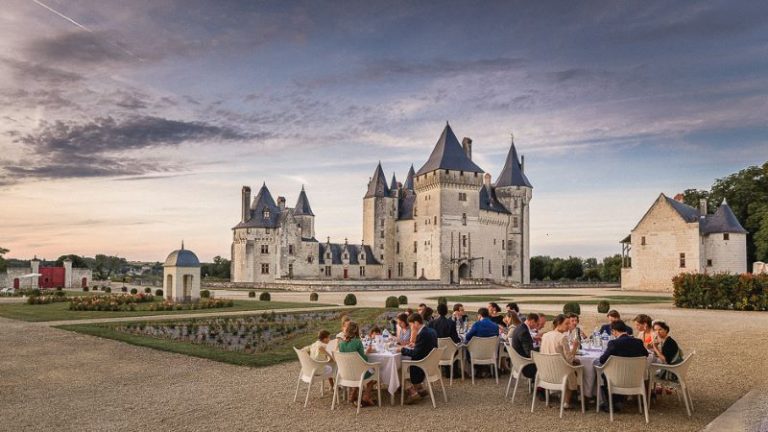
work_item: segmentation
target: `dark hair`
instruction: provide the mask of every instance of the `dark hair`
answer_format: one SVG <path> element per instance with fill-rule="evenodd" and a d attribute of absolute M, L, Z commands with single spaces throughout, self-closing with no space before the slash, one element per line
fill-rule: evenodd
<path fill-rule="evenodd" d="M 501 310 L 501 309 L 498 304 L 494 302 L 490 302 L 489 304 L 490 308 L 496 311 L 496 312 L 500 312 Z"/>
<path fill-rule="evenodd" d="M 357 323 L 353 321 L 349 321 L 347 328 L 344 335 L 344 340 L 348 342 L 356 338 L 359 338 L 359 334 L 360 332 L 359 327 Z"/>
<path fill-rule="evenodd" d="M 618 311 L 616 310 L 610 310 L 607 314 L 608 317 L 612 317 L 615 318 L 620 319 L 621 317 Z"/>
<path fill-rule="evenodd" d="M 488 308 L 482 307 L 478 309 L 478 313 L 481 317 L 485 318 L 489 317 L 489 312 Z"/>
<path fill-rule="evenodd" d="M 552 322 L 553 326 L 553 328 L 555 328 L 562 324 L 566 319 L 566 317 L 564 314 L 560 314 L 555 317 L 554 318 Z"/>
<path fill-rule="evenodd" d="M 448 311 L 448 309 L 447 305 L 443 303 L 439 303 L 437 306 L 437 312 L 439 316 L 443 316 L 447 315 Z"/>
<path fill-rule="evenodd" d="M 578 318 L 579 316 L 579 315 L 573 312 L 568 312 L 570 313 L 565 314 L 565 318 Z"/>
<path fill-rule="evenodd" d="M 518 303 L 511 302 L 506 305 L 507 307 L 508 308 L 518 313 L 519 313 L 519 308 L 517 304 Z"/>
<path fill-rule="evenodd" d="M 427 307 L 425 303 L 422 303 L 418 305 L 418 307 L 422 308 L 421 307 L 425 308 Z"/>
<path fill-rule="evenodd" d="M 409 308 L 405 309 L 406 316 L 407 315 L 409 315 L 415 312 L 413 310 L 412 308 Z"/>
<path fill-rule="evenodd" d="M 530 320 L 531 321 L 538 321 L 539 319 L 539 315 L 536 313 L 529 313 L 526 317 L 526 321 Z"/>
<path fill-rule="evenodd" d="M 459 309 L 463 308 L 463 304 L 459 303 L 455 303 L 453 307 L 453 311 L 455 312 L 461 310 Z"/>
<path fill-rule="evenodd" d="M 626 333 L 627 331 L 627 327 L 623 321 L 621 320 L 617 320 L 610 324 L 610 327 L 612 331 L 616 331 L 622 333 Z"/>
<path fill-rule="evenodd" d="M 412 313 L 408 318 L 408 322 L 411 323 L 417 322 L 421 324 L 423 324 L 424 320 L 422 316 L 421 315 L 417 313 Z"/>
<path fill-rule="evenodd" d="M 376 333 L 380 334 L 382 333 L 381 329 L 377 326 L 374 325 L 369 331 L 369 335 L 372 334 Z"/>
<path fill-rule="evenodd" d="M 409 314 L 405 313 L 401 313 L 396 317 L 398 321 L 403 321 L 401 322 L 407 323 Z"/>
<path fill-rule="evenodd" d="M 330 337 L 330 332 L 326 330 L 321 330 L 318 334 L 318 340 L 322 340 Z"/>
<path fill-rule="evenodd" d="M 633 321 L 638 323 L 647 325 L 648 327 L 652 327 L 653 323 L 653 321 L 650 316 L 649 316 L 645 314 L 638 314 L 633 320 Z"/>
<path fill-rule="evenodd" d="M 434 310 L 428 306 L 424 309 L 422 317 L 427 321 L 431 319 L 434 312 Z"/>
<path fill-rule="evenodd" d="M 670 327 L 663 321 L 657 321 L 653 323 L 653 326 L 658 326 L 668 332 L 670 331 Z"/>
<path fill-rule="evenodd" d="M 516 311 L 509 311 L 506 316 L 507 317 L 511 319 L 512 325 L 513 325 L 517 326 L 521 324 L 521 321 Z"/>

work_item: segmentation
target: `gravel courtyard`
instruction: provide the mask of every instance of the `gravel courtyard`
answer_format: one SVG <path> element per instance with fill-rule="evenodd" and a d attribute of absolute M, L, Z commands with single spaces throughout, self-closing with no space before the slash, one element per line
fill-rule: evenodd
<path fill-rule="evenodd" d="M 525 391 L 513 406 L 502 397 L 507 374 L 499 386 L 486 378 L 473 387 L 468 381 L 456 381 L 448 390 L 449 404 L 439 403 L 435 411 L 425 402 L 415 406 L 389 406 L 387 398 L 382 409 L 368 408 L 355 418 L 353 406 L 345 403 L 340 411 L 330 412 L 330 395 L 319 399 L 319 389 L 315 387 L 307 409 L 292 401 L 298 363 L 255 369 L 235 366 L 138 347 L 30 323 L 0 319 L 0 427 L 1 431 L 113 431 L 175 430 L 182 431 L 238 430 L 402 430 L 406 428 L 452 430 L 509 430 L 515 423 L 536 431 L 563 430 L 589 431 L 600 430 L 661 430 L 698 431 L 753 387 L 766 388 L 768 313 L 678 310 L 667 307 L 631 305 L 626 312 L 642 309 L 658 319 L 665 319 L 672 326 L 672 333 L 686 353 L 696 350 L 697 354 L 690 378 L 695 410 L 694 417 L 689 419 L 675 397 L 666 396 L 651 408 L 651 424 L 646 426 L 641 415 L 631 408 L 618 415 L 611 426 L 605 413 L 567 411 L 561 421 L 555 406 L 548 409 L 537 403 L 536 413 L 530 413 L 530 399 Z M 587 311 L 582 316 L 587 329 L 595 324 L 596 314 Z"/>

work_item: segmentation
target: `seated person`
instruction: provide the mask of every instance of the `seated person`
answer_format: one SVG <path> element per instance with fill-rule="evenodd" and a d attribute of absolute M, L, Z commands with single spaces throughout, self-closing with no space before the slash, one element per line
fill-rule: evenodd
<path fill-rule="evenodd" d="M 416 312 L 423 316 L 425 311 L 427 307 L 427 305 L 423 303 L 422 303 L 418 305 L 417 310 Z M 410 315 L 413 312 L 408 312 L 409 317 Z"/>
<path fill-rule="evenodd" d="M 571 328 L 571 320 L 561 313 L 555 317 L 553 321 L 553 331 L 547 332 L 542 336 L 541 349 L 541 353 L 546 354 L 561 354 L 568 364 L 578 364 L 578 360 L 575 357 L 579 347 L 579 341 L 571 342 L 568 337 L 568 333 Z M 578 387 L 578 381 L 575 371 L 568 376 L 566 390 L 564 396 L 565 403 L 564 408 L 569 409 L 573 393 Z"/>
<path fill-rule="evenodd" d="M 340 352 L 344 353 L 353 352 L 357 352 L 363 360 L 367 362 L 368 358 L 366 354 L 371 352 L 372 347 L 369 347 L 367 353 L 364 348 L 361 340 L 359 327 L 357 323 L 350 320 L 347 324 L 345 335 L 338 347 Z M 371 391 L 375 383 L 371 381 L 369 381 L 363 391 L 361 402 L 361 406 L 373 406 L 374 404 Z M 356 402 L 358 396 L 356 388 L 350 394 L 350 402 Z M 371 376 L 371 372 L 366 372 L 365 377 L 366 379 Z"/>
<path fill-rule="evenodd" d="M 654 353 L 658 361 L 669 365 L 680 363 L 683 359 L 683 354 L 677 343 L 669 334 L 670 328 L 664 321 L 657 321 L 653 323 L 653 327 L 656 337 L 651 346 Z M 657 374 L 658 378 L 669 381 L 677 381 L 677 377 L 673 373 L 666 371 L 659 371 Z"/>
<path fill-rule="evenodd" d="M 474 323 L 466 336 L 465 340 L 468 344 L 473 337 L 497 337 L 499 333 L 499 327 L 489 318 L 489 310 L 486 308 L 478 308 L 478 320 Z"/>
<path fill-rule="evenodd" d="M 467 320 L 467 316 L 465 313 L 463 305 L 460 303 L 456 303 L 453 307 L 453 311 L 451 319 L 456 323 L 464 326 Z"/>
<path fill-rule="evenodd" d="M 565 315 L 567 321 L 569 325 L 568 332 L 568 336 L 569 340 L 574 341 L 580 342 L 581 340 L 587 338 L 585 334 L 579 323 L 580 323 L 580 318 L 578 314 L 571 312 Z"/>
<path fill-rule="evenodd" d="M 530 332 L 533 339 L 534 349 L 538 351 L 540 347 L 541 340 L 543 332 L 542 330 L 545 328 L 546 322 L 546 315 L 543 313 L 538 313 L 538 322 L 536 328 L 529 328 Z"/>
<path fill-rule="evenodd" d="M 513 310 L 507 312 L 506 316 L 504 316 L 504 323 L 507 329 L 507 337 L 510 341 L 512 339 L 512 335 L 516 327 L 522 324 L 520 319 L 518 313 Z"/>
<path fill-rule="evenodd" d="M 489 316 L 490 320 L 499 326 L 503 326 L 503 317 L 500 313 L 501 309 L 498 304 L 494 302 L 488 303 Z"/>
<path fill-rule="evenodd" d="M 539 316 L 535 313 L 531 313 L 526 316 L 526 320 L 514 329 L 511 339 L 512 348 L 521 356 L 530 359 L 531 357 L 531 351 L 534 351 L 533 340 L 530 331 L 531 328 L 536 329 L 539 321 Z M 522 373 L 526 378 L 533 379 L 535 376 L 537 370 L 535 364 L 529 364 L 522 369 Z"/>
<path fill-rule="evenodd" d="M 309 347 L 310 358 L 316 361 L 323 362 L 329 362 L 332 360 L 330 355 L 327 350 L 328 343 L 330 342 L 330 333 L 326 330 L 321 330 L 316 341 Z M 325 373 L 329 375 L 332 371 L 331 365 L 325 365 Z M 329 378 L 329 382 L 333 387 L 333 378 Z"/>
<path fill-rule="evenodd" d="M 434 310 L 428 306 L 424 308 L 422 313 L 421 314 L 424 321 L 426 323 L 430 322 L 433 318 Z"/>
<path fill-rule="evenodd" d="M 406 313 L 402 313 L 397 316 L 397 329 L 396 336 L 398 345 L 406 346 L 410 343 L 411 335 L 408 323 L 408 316 Z"/>
<path fill-rule="evenodd" d="M 506 311 L 507 313 L 512 312 L 516 312 L 514 313 L 519 314 L 519 306 L 516 304 L 518 303 L 511 302 L 506 305 Z"/>
<path fill-rule="evenodd" d="M 351 319 L 348 315 L 344 315 L 341 319 L 341 331 L 336 335 L 336 339 L 343 340 L 345 336 L 346 332 L 346 326 L 351 320 Z"/>
<path fill-rule="evenodd" d="M 378 326 L 374 325 L 369 331 L 368 337 L 372 339 L 374 339 L 378 336 L 380 336 L 382 335 L 382 331 L 381 330 Z"/>
<path fill-rule="evenodd" d="M 419 314 L 413 314 L 407 318 L 412 333 L 416 335 L 415 342 L 413 348 L 401 348 L 402 355 L 409 357 L 413 360 L 421 360 L 428 356 L 433 349 L 437 348 L 437 335 L 434 330 L 424 325 L 423 317 Z M 412 403 L 429 394 L 421 384 L 425 378 L 424 371 L 418 367 L 413 366 L 409 368 L 410 381 L 412 385 L 407 391 L 408 395 L 407 399 L 407 403 Z"/>
<path fill-rule="evenodd" d="M 438 318 L 428 323 L 428 327 L 432 329 L 436 332 L 438 338 L 450 338 L 455 343 L 459 343 L 460 339 L 457 332 L 456 323 L 452 320 L 447 318 L 448 310 L 447 305 L 440 303 L 437 307 Z"/>
<path fill-rule="evenodd" d="M 636 337 L 641 340 L 642 340 L 647 348 L 651 348 L 653 341 L 652 325 L 653 321 L 648 315 L 642 314 L 638 314 L 633 320 L 636 332 L 637 330 Z"/>
<path fill-rule="evenodd" d="M 631 336 L 626 331 L 628 326 L 620 320 L 610 323 L 612 335 L 616 338 L 608 342 L 607 349 L 598 360 L 599 364 L 604 365 L 611 356 L 624 357 L 648 357 L 648 352 L 642 341 Z M 620 411 L 626 398 L 622 395 L 613 395 L 614 411 Z M 602 391 L 604 396 L 603 400 L 607 401 L 607 389 L 604 385 Z M 608 406 L 606 401 L 599 407 L 604 411 L 608 411 Z"/>
<path fill-rule="evenodd" d="M 601 335 L 604 333 L 611 335 L 612 331 L 611 323 L 619 321 L 623 322 L 619 313 L 617 310 L 610 310 L 606 315 L 608 319 L 609 323 L 602 326 L 599 331 Z M 633 332 L 632 329 L 627 325 L 624 332 L 632 336 Z"/>

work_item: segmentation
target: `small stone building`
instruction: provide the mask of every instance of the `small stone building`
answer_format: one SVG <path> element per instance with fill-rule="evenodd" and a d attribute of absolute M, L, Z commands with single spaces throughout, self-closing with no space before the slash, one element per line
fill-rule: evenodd
<path fill-rule="evenodd" d="M 200 283 L 201 278 L 200 263 L 195 253 L 184 248 L 184 245 L 182 241 L 181 249 L 171 252 L 166 259 L 164 265 L 164 282 L 163 286 L 166 299 L 170 301 L 181 302 L 185 302 L 196 301 L 200 299 Z"/>
<path fill-rule="evenodd" d="M 47 266 L 35 256 L 30 262 L 29 267 L 9 267 L 5 273 L 0 273 L 0 287 L 10 287 L 16 289 L 29 289 L 33 288 L 50 289 L 56 288 L 75 289 L 87 287 L 92 281 L 92 271 L 87 268 L 74 268 L 71 260 L 65 259 L 61 267 L 51 266 Z"/>
<path fill-rule="evenodd" d="M 684 204 L 680 194 L 673 199 L 661 194 L 627 237 L 622 240 L 622 256 L 621 287 L 625 290 L 672 291 L 672 278 L 681 273 L 743 273 L 747 271 L 746 247 L 746 231 L 739 222 L 725 200 L 713 214 L 708 214 L 706 200 L 702 200 L 698 209 Z"/>

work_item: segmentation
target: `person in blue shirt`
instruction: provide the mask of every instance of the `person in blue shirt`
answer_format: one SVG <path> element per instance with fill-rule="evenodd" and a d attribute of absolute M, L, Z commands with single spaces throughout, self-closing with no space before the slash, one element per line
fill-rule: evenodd
<path fill-rule="evenodd" d="M 611 310 L 607 313 L 608 323 L 600 327 L 600 334 L 607 333 L 605 334 L 612 335 L 612 323 L 617 322 L 623 322 L 619 313 L 617 310 Z M 633 332 L 630 326 L 624 325 L 625 329 L 625 333 L 631 336 Z"/>
<path fill-rule="evenodd" d="M 490 314 L 487 308 L 482 307 L 478 309 L 478 320 L 472 325 L 471 329 L 467 332 L 465 341 L 468 343 L 473 337 L 491 337 L 499 335 L 499 326 L 490 319 Z"/>

